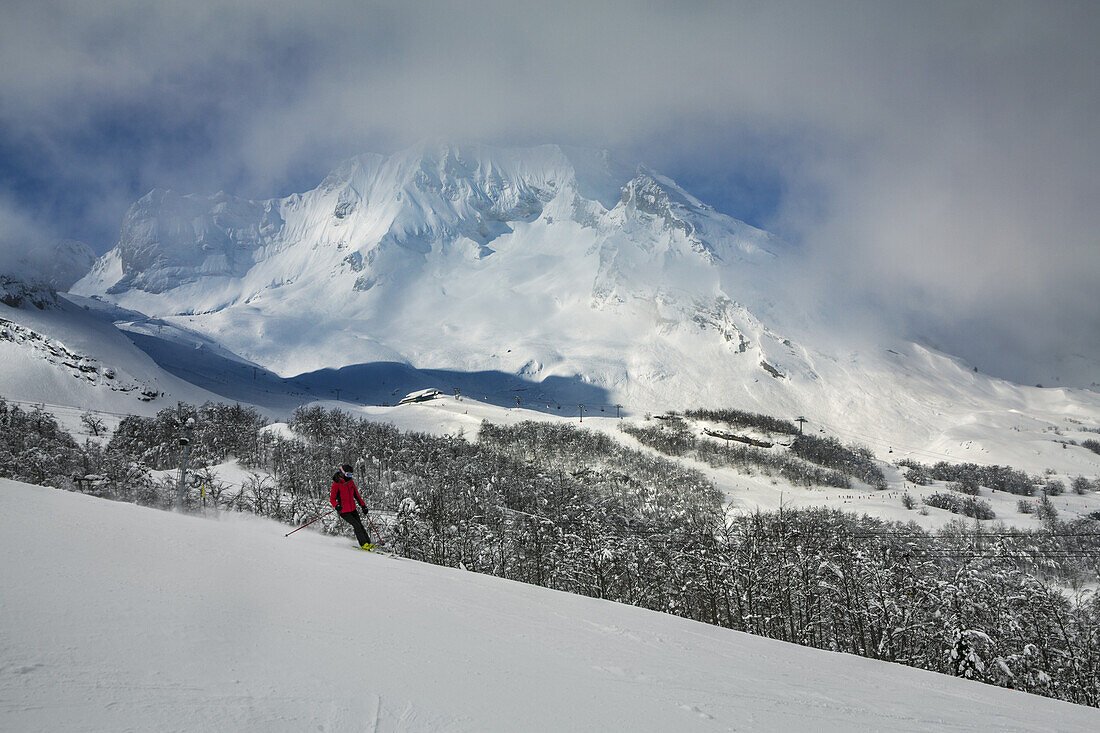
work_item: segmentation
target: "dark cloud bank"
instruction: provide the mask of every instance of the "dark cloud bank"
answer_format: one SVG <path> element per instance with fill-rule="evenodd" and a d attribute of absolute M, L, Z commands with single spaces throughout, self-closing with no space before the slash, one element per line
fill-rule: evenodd
<path fill-rule="evenodd" d="M 950 2 L 536 3 L 203 2 L 175 3 L 7 1 L 0 10 L 0 238 L 11 248 L 41 237 L 76 237 L 103 251 L 111 244 L 126 204 L 154 185 L 264 197 L 312 187 L 339 158 L 366 150 L 385 152 L 429 136 L 520 145 L 551 141 L 609 148 L 665 171 L 722 209 L 793 241 L 804 264 L 807 297 L 837 311 L 874 310 L 894 329 L 968 358 L 984 370 L 1028 382 L 1100 383 L 1100 311 L 1096 300 L 1100 275 L 1100 125 L 1100 14 L 1093 3 Z"/>

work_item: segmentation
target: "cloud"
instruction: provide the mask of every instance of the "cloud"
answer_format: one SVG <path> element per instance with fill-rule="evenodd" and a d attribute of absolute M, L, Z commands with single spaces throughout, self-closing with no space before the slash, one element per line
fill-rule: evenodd
<path fill-rule="evenodd" d="M 24 210 L 0 191 L 0 280 L 7 278 L 44 285 L 54 288 L 65 289 L 71 286 L 90 269 L 94 260 L 92 251 L 80 242 L 59 238 L 49 226 L 29 217 Z"/>
<path fill-rule="evenodd" d="M 555 141 L 620 149 L 700 188 L 733 216 L 752 209 L 755 220 L 797 243 L 820 287 L 808 291 L 824 307 L 872 307 L 912 334 L 921 334 L 993 371 L 1029 381 L 1048 355 L 1083 351 L 1100 361 L 1100 316 L 1093 294 L 1100 277 L 1098 163 L 1100 10 L 1088 3 L 690 2 L 671 5 L 620 1 L 560 3 L 238 2 L 147 3 L 119 0 L 95 2 L 6 2 L 0 33 L 0 134 L 0 164 L 31 181 L 18 192 L 22 205 L 45 198 L 59 222 L 88 228 L 102 251 L 127 202 L 154 185 L 265 196 L 311 187 L 336 160 L 358 151 L 390 150 L 428 136 L 519 143 Z"/>
<path fill-rule="evenodd" d="M 0 191 L 0 274 L 21 277 L 27 275 L 27 262 L 29 257 L 42 248 L 45 243 L 53 238 L 51 232 L 45 227 L 28 216 L 24 210 Z"/>

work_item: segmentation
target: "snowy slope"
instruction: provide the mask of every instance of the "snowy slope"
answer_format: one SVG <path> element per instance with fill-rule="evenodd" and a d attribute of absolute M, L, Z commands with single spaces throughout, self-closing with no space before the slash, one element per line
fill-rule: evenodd
<path fill-rule="evenodd" d="M 0 728 L 7 730 L 172 730 L 355 731 L 576 730 L 698 731 L 741 730 L 1082 731 L 1100 728 L 1100 711 L 908 668 L 781 643 L 643 610 L 459 571 L 358 552 L 348 540 L 302 532 L 285 539 L 283 526 L 239 515 L 206 520 L 0 480 L 0 585 Z"/>
<path fill-rule="evenodd" d="M 59 295 L 48 308 L 39 309 L 27 303 L 16 309 L 0 303 L 0 398 L 120 413 L 150 414 L 181 401 L 199 403 L 217 399 L 216 395 L 168 373 L 126 337 L 113 323 L 126 313 L 112 305 L 85 299 L 80 306 Z"/>

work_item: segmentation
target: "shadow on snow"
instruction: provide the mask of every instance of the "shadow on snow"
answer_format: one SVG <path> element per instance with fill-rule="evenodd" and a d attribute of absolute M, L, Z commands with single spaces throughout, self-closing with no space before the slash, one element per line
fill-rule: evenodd
<path fill-rule="evenodd" d="M 554 376 L 538 381 L 499 371 L 466 372 L 442 369 L 419 369 L 398 362 L 380 362 L 352 365 L 336 369 L 329 368 L 285 378 L 238 357 L 231 358 L 202 342 L 184 343 L 139 332 L 125 331 L 126 335 L 161 367 L 176 376 L 231 401 L 249 403 L 269 409 L 289 411 L 302 404 L 320 400 L 334 400 L 366 405 L 394 405 L 409 392 L 435 387 L 447 395 L 453 395 L 457 389 L 466 397 L 502 407 L 515 407 L 517 396 L 523 408 L 553 414 L 574 414 L 583 403 L 588 414 L 615 410 L 607 390 L 584 381 L 580 376 L 566 377 Z"/>

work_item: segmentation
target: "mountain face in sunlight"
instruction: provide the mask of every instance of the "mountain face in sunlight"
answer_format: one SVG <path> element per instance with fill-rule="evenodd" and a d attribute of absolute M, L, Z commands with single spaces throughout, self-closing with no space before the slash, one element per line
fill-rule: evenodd
<path fill-rule="evenodd" d="M 621 167 L 605 152 L 550 146 L 522 149 L 424 144 L 387 157 L 366 154 L 346 161 L 309 192 L 255 202 L 220 193 L 207 197 L 154 190 L 130 207 L 117 245 L 73 289 L 73 293 L 101 298 L 213 343 L 244 360 L 283 377 L 362 365 L 397 365 L 449 374 L 501 374 L 543 384 L 552 379 L 591 387 L 636 413 L 695 405 L 727 405 L 782 416 L 802 415 L 829 428 L 867 435 L 924 445 L 971 444 L 973 428 L 1002 443 L 1022 428 L 1040 430 L 1046 415 L 1094 414 L 1100 401 L 1093 392 L 1031 389 L 979 374 L 958 359 L 900 338 L 858 336 L 793 295 L 809 275 L 792 249 L 774 236 L 717 211 L 668 178 L 645 167 Z M 1020 428 L 1021 413 L 1035 424 Z"/>

